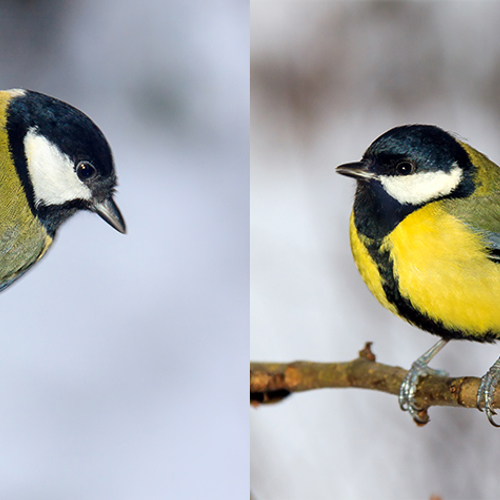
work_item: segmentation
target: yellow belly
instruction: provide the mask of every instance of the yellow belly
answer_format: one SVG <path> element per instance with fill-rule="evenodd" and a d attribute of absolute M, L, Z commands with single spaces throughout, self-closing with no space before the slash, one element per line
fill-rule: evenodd
<path fill-rule="evenodd" d="M 432 203 L 414 212 L 405 218 L 385 239 L 381 249 L 389 251 L 392 258 L 395 275 L 399 284 L 400 294 L 411 301 L 413 307 L 433 319 L 439 321 L 447 328 L 461 331 L 468 335 L 480 337 L 492 332 L 500 333 L 500 265 L 488 260 L 480 234 L 470 230 L 463 222 L 444 212 L 438 203 Z M 361 239 L 351 227 L 351 238 L 354 257 L 362 276 L 370 289 L 382 304 L 397 314 L 394 306 L 390 304 L 385 296 L 375 264 L 365 249 L 363 254 Z"/>

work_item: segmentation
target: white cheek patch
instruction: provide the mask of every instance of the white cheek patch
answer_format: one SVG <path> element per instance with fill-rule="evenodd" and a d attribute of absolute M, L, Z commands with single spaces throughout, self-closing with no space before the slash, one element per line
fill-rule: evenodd
<path fill-rule="evenodd" d="M 404 176 L 379 176 L 379 180 L 388 194 L 402 204 L 419 205 L 449 194 L 459 185 L 462 177 L 462 170 L 456 165 L 448 172 L 441 171 L 433 172 L 422 172 Z"/>
<path fill-rule="evenodd" d="M 53 143 L 43 136 L 38 134 L 35 129 L 30 129 L 24 138 L 24 145 L 29 174 L 33 185 L 36 207 L 42 202 L 46 205 L 57 205 L 78 199 L 91 200 L 93 195 L 90 190 L 84 183 L 80 181 L 74 170 L 74 165 L 70 158 L 59 150 Z"/>

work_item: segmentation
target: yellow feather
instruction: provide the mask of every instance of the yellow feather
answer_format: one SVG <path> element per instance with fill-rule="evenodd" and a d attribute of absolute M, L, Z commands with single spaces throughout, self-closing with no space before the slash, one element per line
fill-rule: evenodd
<path fill-rule="evenodd" d="M 350 220 L 350 236 L 351 248 L 355 263 L 364 281 L 371 292 L 381 304 L 395 314 L 398 314 L 396 309 L 387 299 L 382 286 L 382 281 L 377 266 L 370 255 L 366 247 L 368 240 L 365 236 L 359 234 L 354 223 L 354 215 L 352 212 Z"/>
<path fill-rule="evenodd" d="M 500 266 L 488 259 L 480 234 L 471 230 L 468 226 L 442 209 L 438 201 L 427 205 L 409 215 L 386 238 L 382 248 L 390 251 L 399 283 L 400 293 L 411 301 L 414 307 L 432 318 L 440 321 L 447 327 L 466 332 L 470 335 L 480 338 L 490 331 L 500 332 Z"/>

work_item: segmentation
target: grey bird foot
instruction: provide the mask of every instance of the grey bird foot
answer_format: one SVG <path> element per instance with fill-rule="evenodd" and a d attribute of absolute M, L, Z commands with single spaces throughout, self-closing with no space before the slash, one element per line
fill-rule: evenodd
<path fill-rule="evenodd" d="M 424 424 L 428 422 L 429 418 L 424 409 L 417 406 L 415 400 L 415 396 L 419 380 L 429 375 L 444 376 L 448 375 L 447 371 L 433 369 L 428 366 L 426 360 L 421 357 L 415 361 L 403 380 L 399 392 L 399 403 L 401 410 L 409 412 L 413 419 L 418 424 Z"/>
<path fill-rule="evenodd" d="M 499 423 L 495 422 L 494 417 L 496 413 L 493 407 L 496 386 L 500 380 L 500 358 L 488 371 L 481 379 L 480 385 L 477 394 L 477 408 L 481 411 L 485 410 L 489 421 L 494 427 L 500 427 Z"/>
<path fill-rule="evenodd" d="M 419 379 L 429 375 L 446 376 L 449 374 L 442 370 L 436 370 L 428 367 L 428 362 L 447 344 L 448 340 L 441 339 L 413 363 L 411 368 L 406 375 L 400 387 L 399 396 L 399 402 L 400 406 L 403 411 L 409 411 L 414 421 L 418 424 L 424 424 L 428 422 L 429 418 L 425 410 L 417 406 L 415 402 L 415 396 Z"/>

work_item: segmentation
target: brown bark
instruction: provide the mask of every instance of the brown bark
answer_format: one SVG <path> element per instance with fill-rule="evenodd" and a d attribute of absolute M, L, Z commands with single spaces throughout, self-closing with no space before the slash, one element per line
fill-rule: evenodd
<path fill-rule="evenodd" d="M 405 369 L 376 362 L 375 357 L 371 350 L 371 345 L 369 341 L 359 353 L 359 357 L 349 362 L 329 363 L 319 363 L 303 361 L 297 361 L 289 363 L 268 363 L 252 362 L 250 369 L 250 381 L 251 403 L 255 406 L 278 402 L 292 393 L 323 388 L 345 388 L 354 387 L 381 391 L 396 395 L 399 393 L 399 387 L 406 373 Z M 425 414 L 430 406 L 448 406 L 476 408 L 476 394 L 479 387 L 480 379 L 476 377 L 446 377 L 430 375 L 420 380 L 416 395 L 416 402 Z M 496 391 L 494 408 L 500 407 L 500 391 Z"/>

